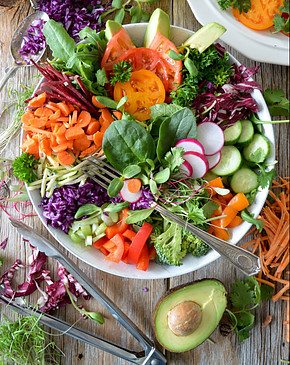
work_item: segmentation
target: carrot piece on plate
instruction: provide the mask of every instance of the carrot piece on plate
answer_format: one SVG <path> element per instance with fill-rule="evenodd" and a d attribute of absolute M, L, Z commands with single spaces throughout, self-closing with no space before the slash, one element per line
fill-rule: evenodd
<path fill-rule="evenodd" d="M 92 118 L 92 120 L 89 124 L 86 129 L 86 133 L 90 135 L 92 135 L 98 131 L 99 131 L 100 127 L 100 125 L 99 121 L 96 120 Z"/>
<path fill-rule="evenodd" d="M 88 126 L 91 121 L 91 117 L 90 113 L 86 111 L 82 111 L 79 115 L 77 121 L 77 126 L 81 128 L 84 128 Z"/>
<path fill-rule="evenodd" d="M 57 158 L 60 163 L 60 164 L 65 165 L 70 165 L 74 163 L 75 159 L 73 155 L 66 151 L 62 151 L 57 154 Z"/>
<path fill-rule="evenodd" d="M 29 106 L 37 108 L 42 106 L 46 101 L 46 94 L 45 92 L 33 98 L 29 101 Z"/>
<path fill-rule="evenodd" d="M 81 137 L 85 134 L 84 129 L 78 126 L 75 126 L 68 128 L 65 133 L 65 138 L 68 140 L 73 140 Z"/>

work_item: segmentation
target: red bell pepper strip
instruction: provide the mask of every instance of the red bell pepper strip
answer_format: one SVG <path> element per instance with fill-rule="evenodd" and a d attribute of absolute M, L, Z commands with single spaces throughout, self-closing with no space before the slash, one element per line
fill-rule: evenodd
<path fill-rule="evenodd" d="M 134 230 L 127 229 L 123 234 L 123 238 L 124 237 L 130 240 L 130 241 L 134 241 L 133 240 L 136 235 L 136 232 L 132 231 Z"/>
<path fill-rule="evenodd" d="M 143 248 L 152 231 L 153 227 L 153 226 L 146 222 L 145 222 L 136 235 L 133 240 L 130 246 L 128 256 L 128 262 L 133 264 L 137 264 Z"/>
<path fill-rule="evenodd" d="M 140 256 L 136 265 L 136 267 L 139 271 L 140 270 L 146 271 L 148 267 L 149 263 L 149 253 L 148 246 L 145 244 L 142 249 Z"/>
<path fill-rule="evenodd" d="M 97 248 L 101 248 L 108 240 L 109 239 L 105 236 L 104 236 L 100 238 L 94 242 L 93 241 L 93 246 Z"/>
<path fill-rule="evenodd" d="M 125 241 L 122 235 L 118 233 L 119 234 L 117 234 L 111 238 L 110 242 L 112 242 L 116 247 L 110 252 L 108 256 L 105 257 L 106 260 L 109 260 L 118 263 L 120 262 L 122 257 L 124 253 Z"/>
<path fill-rule="evenodd" d="M 157 252 L 156 254 L 156 250 L 153 244 L 149 249 L 149 260 L 155 260 L 156 256 Z"/>
<path fill-rule="evenodd" d="M 110 253 L 103 247 L 99 247 L 101 248 L 98 248 L 100 252 L 101 252 L 106 256 Z"/>
<path fill-rule="evenodd" d="M 125 240 L 124 251 L 121 261 L 122 260 L 124 263 L 128 264 L 128 260 L 127 258 L 129 250 L 129 248 L 131 244 L 130 242 L 126 241 Z"/>
<path fill-rule="evenodd" d="M 129 216 L 128 213 L 128 208 L 122 210 L 119 219 L 119 221 L 111 226 L 107 227 L 105 231 L 105 233 L 108 239 L 110 239 L 114 236 L 119 233 L 121 234 L 125 232 L 129 225 L 126 222 L 127 217 Z"/>

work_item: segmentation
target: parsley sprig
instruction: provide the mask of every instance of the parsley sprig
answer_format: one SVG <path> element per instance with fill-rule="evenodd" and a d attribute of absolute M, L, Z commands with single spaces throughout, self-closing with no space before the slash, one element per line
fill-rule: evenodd
<path fill-rule="evenodd" d="M 22 182 L 30 183 L 38 179 L 37 175 L 35 174 L 34 169 L 36 165 L 40 164 L 39 160 L 35 158 L 34 154 L 30 154 L 26 152 L 23 152 L 20 157 L 16 157 L 12 165 L 12 167 L 14 170 L 14 175 L 19 178 Z"/>
<path fill-rule="evenodd" d="M 223 11 L 232 6 L 233 6 L 234 9 L 238 9 L 240 14 L 243 12 L 246 13 L 250 10 L 251 6 L 251 0 L 219 0 L 218 3 Z"/>
<path fill-rule="evenodd" d="M 113 73 L 111 77 L 110 82 L 112 86 L 115 86 L 116 83 L 119 82 L 123 83 L 129 81 L 131 77 L 131 72 L 133 68 L 131 63 L 128 61 L 119 61 L 119 62 L 113 65 Z"/>
<path fill-rule="evenodd" d="M 253 313 L 250 312 L 260 305 L 261 300 L 268 300 L 271 298 L 271 294 L 272 288 L 266 285 L 261 285 L 261 287 L 256 279 L 252 277 L 248 277 L 246 281 L 238 280 L 231 286 L 231 291 L 229 297 L 233 310 L 226 309 L 233 323 L 233 328 L 231 329 L 235 331 L 240 341 L 247 339 L 250 335 L 250 331 L 254 324 L 255 317 Z"/>
<path fill-rule="evenodd" d="M 275 14 L 273 22 L 276 31 L 272 33 L 278 33 L 276 32 L 282 31 L 287 34 L 289 34 L 289 18 L 290 4 L 289 0 L 284 0 L 283 5 L 284 6 L 279 7 L 279 9 L 280 13 Z M 288 15 L 288 17 L 282 16 L 285 15 L 283 14 Z"/>

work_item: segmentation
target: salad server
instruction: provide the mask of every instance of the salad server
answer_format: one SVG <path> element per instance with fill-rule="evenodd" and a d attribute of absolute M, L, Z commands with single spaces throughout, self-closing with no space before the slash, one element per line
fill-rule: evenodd
<path fill-rule="evenodd" d="M 35 12 L 26 17 L 20 24 L 15 31 L 12 37 L 10 44 L 10 52 L 14 60 L 12 65 L 5 69 L 5 73 L 0 82 L 0 92 L 6 83 L 9 79 L 18 69 L 18 68 L 28 66 L 32 66 L 32 64 L 27 64 L 19 53 L 24 35 L 30 27 L 34 20 L 40 19 L 44 21 L 50 20 L 48 16 L 45 12 L 37 10 L 39 9 L 36 0 L 29 0 Z M 46 48 L 43 48 L 38 54 L 34 55 L 30 55 L 32 59 L 36 62 L 40 60 Z"/>
<path fill-rule="evenodd" d="M 260 258 L 248 251 L 238 246 L 233 245 L 225 241 L 213 236 L 180 218 L 155 202 L 151 202 L 151 207 L 153 208 L 162 215 L 186 229 L 199 238 L 224 257 L 247 276 L 252 276 L 260 272 L 261 268 Z M 92 156 L 86 160 L 91 164 L 93 168 L 87 170 L 83 169 L 80 170 L 107 190 L 111 179 L 120 177 L 121 175 L 118 171 L 103 161 L 93 156 Z"/>
<path fill-rule="evenodd" d="M 29 240 L 32 246 L 37 247 L 39 251 L 43 252 L 48 256 L 57 259 L 74 277 L 91 295 L 109 311 L 114 318 L 134 336 L 144 349 L 144 352 L 139 353 L 133 352 L 111 343 L 95 336 L 91 337 L 85 331 L 79 330 L 85 333 L 86 342 L 94 345 L 99 348 L 133 363 L 143 365 L 161 365 L 167 362 L 164 356 L 155 347 L 153 342 L 117 307 L 94 283 L 87 275 L 80 270 L 72 260 L 67 257 L 52 243 L 44 237 L 37 233 L 30 227 L 23 223 L 12 219 L 10 219 L 11 223 L 23 237 Z M 50 317 L 49 325 L 51 328 L 51 323 L 56 326 L 56 322 L 52 322 Z M 77 331 L 78 336 L 81 333 Z"/>

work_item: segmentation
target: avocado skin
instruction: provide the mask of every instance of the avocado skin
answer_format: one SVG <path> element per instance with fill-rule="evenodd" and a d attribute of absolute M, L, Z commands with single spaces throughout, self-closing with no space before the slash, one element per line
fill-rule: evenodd
<path fill-rule="evenodd" d="M 216 279 L 203 279 L 194 281 L 174 287 L 167 291 L 159 300 L 156 305 L 152 315 L 152 320 L 155 336 L 160 345 L 167 350 L 171 352 L 180 353 L 189 351 L 195 348 L 203 343 L 214 331 L 218 325 L 227 306 L 227 292 L 222 282 Z M 160 339 L 159 339 L 156 327 L 156 317 L 158 313 L 159 308 L 162 302 L 169 296 L 181 290 L 190 286 L 205 282 L 214 282 L 219 285 L 223 289 L 225 302 L 219 320 L 216 325 L 210 331 L 198 344 L 186 349 L 179 350 L 175 349 L 174 350 L 164 345 Z M 179 336 L 184 340 L 187 336 Z M 169 311 L 172 308 L 168 308 Z M 168 327 L 168 331 L 172 331 L 169 329 Z"/>

